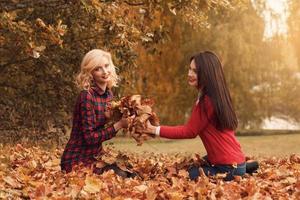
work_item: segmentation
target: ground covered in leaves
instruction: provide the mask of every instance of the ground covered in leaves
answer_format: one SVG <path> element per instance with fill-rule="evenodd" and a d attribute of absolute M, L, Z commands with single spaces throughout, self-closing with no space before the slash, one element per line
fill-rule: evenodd
<path fill-rule="evenodd" d="M 261 167 L 257 174 L 252 176 L 247 175 L 243 178 L 237 178 L 233 181 L 229 182 L 223 182 L 221 174 L 219 177 L 211 178 L 203 176 L 196 181 L 189 181 L 185 167 L 199 158 L 196 154 L 192 159 L 179 154 L 170 155 L 162 154 L 133 154 L 109 150 L 111 155 L 118 160 L 111 159 L 122 164 L 126 159 L 127 165 L 131 165 L 132 169 L 140 172 L 140 177 L 124 179 L 115 175 L 113 171 L 108 171 L 101 175 L 96 175 L 91 173 L 91 169 L 81 169 L 68 174 L 61 173 L 59 164 L 62 149 L 57 149 L 49 151 L 43 150 L 38 147 L 25 147 L 19 144 L 13 147 L 1 146 L 0 151 L 0 199 L 151 199 L 243 199 L 300 199 L 300 155 L 294 155 L 284 158 L 258 158 L 260 162 Z"/>

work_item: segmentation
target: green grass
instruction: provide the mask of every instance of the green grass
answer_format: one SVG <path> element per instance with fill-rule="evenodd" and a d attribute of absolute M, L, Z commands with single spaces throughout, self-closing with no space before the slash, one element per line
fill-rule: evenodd
<path fill-rule="evenodd" d="M 262 157 L 269 156 L 283 157 L 294 153 L 300 155 L 300 134 L 290 134 L 286 135 L 279 135 L 257 136 L 238 136 L 238 140 L 240 141 L 243 151 L 248 156 Z M 104 143 L 106 144 L 113 143 L 114 148 L 121 151 L 133 152 L 142 154 L 144 152 L 169 153 L 176 153 L 180 152 L 188 155 L 198 153 L 201 155 L 205 155 L 206 153 L 200 138 L 191 139 L 185 140 L 171 140 L 159 138 L 157 139 L 151 139 L 147 141 L 141 146 L 137 146 L 135 141 L 133 139 L 127 138 L 118 137 Z"/>

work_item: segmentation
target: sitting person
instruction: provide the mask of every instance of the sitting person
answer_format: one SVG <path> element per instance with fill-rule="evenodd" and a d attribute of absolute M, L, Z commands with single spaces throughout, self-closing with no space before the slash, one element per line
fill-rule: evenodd
<path fill-rule="evenodd" d="M 84 57 L 81 64 L 81 69 L 76 80 L 78 87 L 82 90 L 77 99 L 73 116 L 73 124 L 70 138 L 64 150 L 61 160 L 61 169 L 67 172 L 71 172 L 73 167 L 81 162 L 85 166 L 90 166 L 96 163 L 95 157 L 97 157 L 101 151 L 103 142 L 114 137 L 119 129 L 127 127 L 131 118 L 123 118 L 111 126 L 104 127 L 107 122 L 105 110 L 113 97 L 111 90 L 112 87 L 117 86 L 118 77 L 115 70 L 115 67 L 112 61 L 110 53 L 104 51 L 99 49 L 95 49 L 88 52 Z M 113 164 L 111 165 L 107 165 L 101 168 L 94 168 L 94 172 L 99 174 L 110 169 L 114 170 L 116 174 L 124 177 L 128 177 L 132 175 L 131 173 L 121 170 L 117 165 Z"/>
<path fill-rule="evenodd" d="M 185 125 L 177 126 L 154 126 L 148 122 L 146 129 L 139 129 L 138 132 L 145 132 L 149 134 L 155 134 L 165 138 L 174 139 L 183 139 L 200 137 L 207 152 L 206 160 L 208 164 L 201 166 L 206 175 L 214 176 L 218 173 L 227 173 L 225 180 L 232 180 L 236 176 L 243 176 L 246 172 L 246 163 L 244 154 L 238 141 L 235 136 L 235 130 L 239 124 L 233 107 L 231 97 L 225 79 L 221 63 L 216 55 L 208 50 L 197 54 L 190 59 L 190 65 L 188 73 L 188 81 L 189 85 L 196 88 L 199 93 L 199 97 L 193 106 L 191 115 L 188 121 Z M 188 171 L 191 179 L 194 180 L 200 175 L 199 168 L 195 166 L 191 166 Z M 257 162 L 253 162 L 249 164 L 248 169 L 257 170 Z"/>

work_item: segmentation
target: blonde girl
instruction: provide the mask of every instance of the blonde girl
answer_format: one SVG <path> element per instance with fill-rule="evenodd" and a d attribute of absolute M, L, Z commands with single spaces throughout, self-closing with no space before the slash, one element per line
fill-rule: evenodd
<path fill-rule="evenodd" d="M 105 115 L 106 108 L 113 97 L 111 90 L 112 87 L 116 87 L 119 79 L 112 61 L 111 54 L 105 51 L 98 49 L 93 49 L 86 54 L 82 60 L 80 72 L 76 78 L 77 85 L 81 91 L 77 99 L 73 116 L 73 124 L 71 134 L 61 159 L 61 169 L 67 172 L 71 172 L 73 167 L 81 162 L 85 166 L 92 166 L 96 161 L 95 157 L 100 153 L 102 146 L 102 142 L 110 139 L 114 137 L 119 129 L 128 127 L 129 119 L 125 118 L 122 119 L 111 126 L 105 128 L 104 126 L 107 122 Z M 96 173 L 101 173 L 106 170 L 113 169 L 117 174 L 126 177 L 131 175 L 127 172 L 123 171 L 115 165 L 108 165 L 102 169 L 94 168 Z"/>

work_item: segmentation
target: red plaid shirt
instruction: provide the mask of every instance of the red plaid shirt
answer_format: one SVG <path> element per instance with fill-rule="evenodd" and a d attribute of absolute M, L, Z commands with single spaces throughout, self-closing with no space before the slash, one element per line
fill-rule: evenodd
<path fill-rule="evenodd" d="M 113 126 L 107 128 L 103 128 L 106 122 L 106 119 L 104 114 L 106 106 L 112 99 L 112 93 L 107 90 L 105 92 L 98 87 L 94 87 L 87 91 L 87 90 L 82 91 L 78 97 L 74 112 L 73 119 L 73 125 L 71 135 L 69 140 L 66 146 L 63 154 L 61 160 L 61 169 L 67 172 L 71 171 L 73 166 L 81 162 L 85 165 L 89 165 L 95 161 L 94 157 L 98 155 L 102 147 L 102 142 L 110 139 L 116 135 L 116 132 Z"/>

